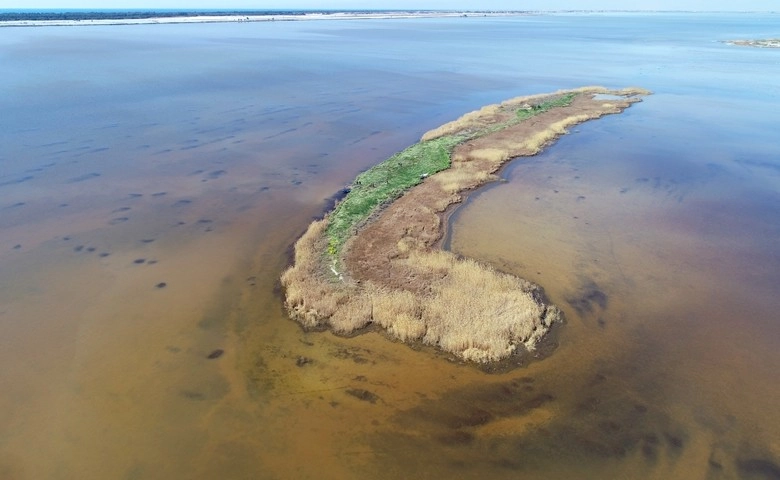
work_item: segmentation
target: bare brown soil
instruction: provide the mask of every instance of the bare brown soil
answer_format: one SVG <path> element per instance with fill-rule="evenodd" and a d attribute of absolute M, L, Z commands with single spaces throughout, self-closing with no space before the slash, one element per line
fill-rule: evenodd
<path fill-rule="evenodd" d="M 559 317 L 559 309 L 547 304 L 539 287 L 521 279 L 496 271 L 489 266 L 442 251 L 439 246 L 448 216 L 468 192 L 496 178 L 495 173 L 511 158 L 534 155 L 565 132 L 567 127 L 608 114 L 619 113 L 650 92 L 638 89 L 611 91 L 598 87 L 587 87 L 579 90 L 570 105 L 551 109 L 519 123 L 458 145 L 453 152 L 451 168 L 433 175 L 370 218 L 347 243 L 341 258 L 342 272 L 333 272 L 324 253 L 323 233 L 327 219 L 315 223 L 296 245 L 295 265 L 284 274 L 282 282 L 286 289 L 286 305 L 292 316 L 308 327 L 329 326 L 338 333 L 351 333 L 370 324 L 377 324 L 402 341 L 423 341 L 465 359 L 484 363 L 532 349 Z M 468 114 L 423 136 L 426 140 L 449 134 L 479 130 L 487 126 L 504 123 L 516 114 L 518 106 L 530 105 L 571 92 L 565 91 L 552 94 L 518 98 Z"/>

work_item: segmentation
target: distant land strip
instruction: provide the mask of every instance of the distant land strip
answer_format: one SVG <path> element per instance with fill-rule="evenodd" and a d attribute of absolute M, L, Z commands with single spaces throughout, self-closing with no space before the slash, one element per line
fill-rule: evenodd
<path fill-rule="evenodd" d="M 776 38 L 774 39 L 756 39 L 750 40 L 746 39 L 740 40 L 729 40 L 725 42 L 731 45 L 740 46 L 744 46 L 762 48 L 780 48 L 780 38 Z"/>
<path fill-rule="evenodd" d="M 200 10 L 175 9 L 149 10 L 134 9 L 130 10 L 113 9 L 91 10 L 84 9 L 66 10 L 44 9 L 0 9 L 0 27 L 71 26 L 200 23 L 260 22 L 283 21 L 330 20 L 383 19 L 439 18 L 468 17 L 500 17 L 534 15 L 611 14 L 622 13 L 629 14 L 698 13 L 726 13 L 715 11 L 662 10 L 642 9 L 638 10 L 624 9 L 590 10 L 576 9 L 554 10 L 344 10 Z M 749 11 L 728 12 L 729 13 L 758 13 Z M 775 45 L 754 45 L 749 46 L 775 47 Z M 741 46 L 742 41 L 728 41 Z"/>
<path fill-rule="evenodd" d="M 0 11 L 0 26 L 58 26 L 154 24 L 252 22 L 322 20 L 381 19 L 438 17 L 503 16 L 528 15 L 532 12 L 518 11 L 447 11 L 425 10 L 369 10 L 337 11 L 315 10 L 309 11 L 287 10 L 226 10 L 222 11 L 182 10 L 143 11 L 139 10 L 121 11 L 117 10 L 77 11 Z"/>
<path fill-rule="evenodd" d="M 426 133 L 420 141 L 356 177 L 343 200 L 321 220 L 314 221 L 295 245 L 294 263 L 282 276 L 286 309 L 306 329 L 329 329 L 342 336 L 360 333 L 373 326 L 384 329 L 390 338 L 404 342 L 432 346 L 457 358 L 484 365 L 504 361 L 510 365 L 520 365 L 561 318 L 560 309 L 550 304 L 539 286 L 473 259 L 459 257 L 441 248 L 441 240 L 453 208 L 472 190 L 497 179 L 496 172 L 512 158 L 535 155 L 574 125 L 609 114 L 618 114 L 651 92 L 638 88 L 611 90 L 601 87 L 586 87 L 547 94 L 519 97 L 472 112 Z"/>

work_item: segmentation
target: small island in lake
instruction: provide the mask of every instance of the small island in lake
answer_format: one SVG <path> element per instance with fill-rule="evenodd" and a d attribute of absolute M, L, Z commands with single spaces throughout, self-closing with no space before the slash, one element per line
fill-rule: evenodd
<path fill-rule="evenodd" d="M 780 37 L 775 39 L 765 39 L 743 40 L 730 40 L 725 42 L 732 45 L 741 46 L 745 46 L 761 48 L 780 48 Z"/>
<path fill-rule="evenodd" d="M 313 222 L 295 245 L 294 263 L 282 276 L 286 307 L 291 317 L 307 328 L 329 328 L 338 334 L 354 334 L 373 324 L 384 328 L 390 336 L 404 342 L 422 342 L 466 360 L 481 363 L 493 362 L 533 350 L 562 314 L 557 307 L 548 303 L 540 286 L 497 270 L 474 259 L 462 258 L 440 248 L 449 214 L 469 191 L 497 179 L 496 172 L 512 158 L 535 155 L 574 125 L 609 114 L 619 113 L 651 92 L 637 88 L 611 90 L 601 87 L 584 88 L 516 98 L 482 108 L 426 133 L 419 142 L 358 176 L 341 202 L 321 220 Z"/>

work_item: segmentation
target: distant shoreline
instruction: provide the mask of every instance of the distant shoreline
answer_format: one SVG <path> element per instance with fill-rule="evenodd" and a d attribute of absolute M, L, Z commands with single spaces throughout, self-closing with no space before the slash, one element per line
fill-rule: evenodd
<path fill-rule="evenodd" d="M 254 22 L 297 21 L 378 19 L 450 18 L 467 17 L 507 17 L 549 15 L 656 14 L 723 13 L 735 14 L 752 13 L 757 12 L 725 12 L 711 11 L 703 12 L 648 10 L 527 10 L 484 11 L 408 10 L 184 10 L 173 10 L 70 10 L 29 9 L 18 11 L 0 8 L 0 27 L 90 26 L 97 25 L 191 24 L 196 23 L 231 23 Z M 762 12 L 773 14 L 780 12 Z"/>
<path fill-rule="evenodd" d="M 188 23 L 221 23 L 293 21 L 377 19 L 442 18 L 473 17 L 496 17 L 533 15 L 535 12 L 511 11 L 478 12 L 460 11 L 336 11 L 332 12 L 316 11 L 312 12 L 280 11 L 245 12 L 150 12 L 134 11 L 128 12 L 33 12 L 0 14 L 0 27 L 74 26 L 107 25 L 179 24 Z"/>

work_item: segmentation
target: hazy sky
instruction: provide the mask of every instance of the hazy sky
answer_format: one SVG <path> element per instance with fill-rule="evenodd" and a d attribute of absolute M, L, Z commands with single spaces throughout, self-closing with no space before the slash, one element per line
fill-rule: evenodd
<path fill-rule="evenodd" d="M 10 9 L 49 8 L 214 8 L 228 9 L 233 8 L 258 9 L 407 9 L 502 10 L 615 9 L 648 10 L 716 10 L 739 11 L 749 10 L 776 11 L 780 10 L 780 3 L 776 0 L 575 0 L 0 0 L 0 8 Z"/>

